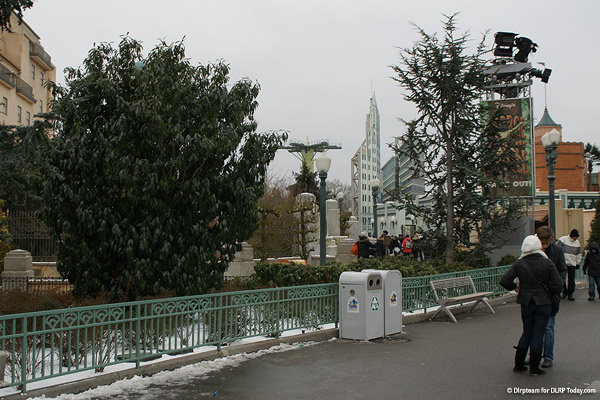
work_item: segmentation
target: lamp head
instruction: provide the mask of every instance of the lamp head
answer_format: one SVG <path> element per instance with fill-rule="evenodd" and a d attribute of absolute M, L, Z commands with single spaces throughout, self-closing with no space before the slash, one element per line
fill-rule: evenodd
<path fill-rule="evenodd" d="M 321 152 L 315 157 L 315 161 L 318 172 L 321 173 L 327 174 L 330 168 L 331 162 L 331 160 L 325 153 Z"/>
<path fill-rule="evenodd" d="M 338 192 L 336 196 L 337 200 L 342 201 L 344 199 L 345 195 L 343 192 Z"/>
<path fill-rule="evenodd" d="M 560 137 L 560 132 L 554 128 L 553 129 L 545 134 L 541 137 L 542 144 L 544 148 L 548 148 L 550 146 L 555 146 L 559 143 Z"/>
<path fill-rule="evenodd" d="M 378 178 L 374 178 L 371 182 L 371 186 L 373 190 L 377 190 L 379 187 L 381 183 L 381 182 Z"/>

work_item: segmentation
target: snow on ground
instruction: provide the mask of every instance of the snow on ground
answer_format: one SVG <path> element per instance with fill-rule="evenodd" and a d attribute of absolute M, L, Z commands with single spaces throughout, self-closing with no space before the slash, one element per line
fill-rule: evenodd
<path fill-rule="evenodd" d="M 318 342 L 303 342 L 305 343 L 283 344 L 277 345 L 270 348 L 251 353 L 242 353 L 216 359 L 209 361 L 203 361 L 195 364 L 184 366 L 172 371 L 163 371 L 148 377 L 136 376 L 130 379 L 121 380 L 109 385 L 102 386 L 77 394 L 63 394 L 54 399 L 61 400 L 85 400 L 98 397 L 106 398 L 111 397 L 122 397 L 127 398 L 127 393 L 144 394 L 152 385 L 161 387 L 161 391 L 166 386 L 172 385 L 176 386 L 184 382 L 199 378 L 205 375 L 222 369 L 228 367 L 237 367 L 243 362 L 263 356 L 267 354 L 284 352 L 318 344 Z M 43 395 L 42 397 L 30 398 L 32 400 L 49 399 Z"/>
<path fill-rule="evenodd" d="M 92 370 L 87 370 L 44 380 L 28 384 L 26 389 L 31 390 L 73 382 L 80 380 L 97 376 L 102 373 L 97 373 Z M 135 363 L 119 363 L 119 364 L 106 366 L 103 373 L 115 372 L 135 368 Z M 263 336 L 256 336 L 235 341 L 232 345 L 244 344 L 272 340 L 274 339 Z M 313 328 L 297 329 L 282 332 L 281 337 L 287 337 L 296 335 L 300 335 L 305 332 L 316 330 Z M 216 350 L 217 346 L 203 346 L 194 349 L 194 353 L 198 354 Z M 0 389 L 0 398 L 7 395 L 19 393 L 15 387 Z M 173 355 L 175 356 L 164 354 L 159 361 L 163 361 L 187 356 L 190 354 Z M 335 328 L 335 323 L 321 325 L 318 329 L 331 329 Z M 90 395 L 86 397 L 59 397 L 59 399 L 89 399 Z M 143 362 L 139 363 L 143 365 L 156 362 L 156 360 Z M 254 354 L 260 354 L 256 356 L 266 354 L 259 352 Z M 291 350 L 293 348 L 286 348 L 283 351 Z M 276 349 L 280 346 L 275 346 L 270 349 Z M 7 375 L 4 379 L 11 379 Z M 130 382 L 130 380 L 120 381 L 123 382 Z M 256 357 L 251 356 L 248 359 Z"/>

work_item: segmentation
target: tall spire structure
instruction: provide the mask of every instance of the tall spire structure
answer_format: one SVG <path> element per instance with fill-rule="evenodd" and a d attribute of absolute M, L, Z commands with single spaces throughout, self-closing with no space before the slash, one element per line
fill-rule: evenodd
<path fill-rule="evenodd" d="M 373 213 L 373 201 L 371 189 L 371 181 L 376 178 L 381 179 L 380 173 L 381 167 L 380 149 L 381 145 L 380 118 L 375 94 L 373 91 L 369 105 L 369 111 L 366 116 L 365 127 L 365 138 L 361 145 L 351 160 L 351 186 L 353 203 L 352 214 L 358 217 L 360 229 L 368 232 L 373 230 L 370 220 Z"/>

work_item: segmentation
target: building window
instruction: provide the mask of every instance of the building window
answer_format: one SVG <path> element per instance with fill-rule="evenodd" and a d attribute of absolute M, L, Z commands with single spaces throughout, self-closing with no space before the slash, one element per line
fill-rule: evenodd
<path fill-rule="evenodd" d="M 35 80 L 35 73 L 36 73 L 35 69 L 35 65 L 33 63 L 31 66 L 31 72 L 32 80 Z"/>
<path fill-rule="evenodd" d="M 39 113 L 41 114 L 43 111 L 43 101 L 41 100 L 39 100 Z"/>
<path fill-rule="evenodd" d="M 22 109 L 19 105 L 17 108 L 17 122 L 20 124 L 22 121 Z"/>
<path fill-rule="evenodd" d="M 30 113 L 28 110 L 26 113 L 26 125 L 29 126 L 30 124 Z"/>
<path fill-rule="evenodd" d="M 2 100 L 2 102 L 0 106 L 0 111 L 1 113 L 6 115 L 7 114 L 8 104 L 8 99 L 5 97 L 3 97 Z"/>
<path fill-rule="evenodd" d="M 40 86 L 42 86 L 43 88 L 44 82 L 44 72 L 42 72 L 44 71 L 40 72 Z"/>

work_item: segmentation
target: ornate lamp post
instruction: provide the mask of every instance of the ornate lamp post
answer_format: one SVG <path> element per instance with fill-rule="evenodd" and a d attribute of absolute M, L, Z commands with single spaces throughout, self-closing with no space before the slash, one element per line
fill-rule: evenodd
<path fill-rule="evenodd" d="M 324 265 L 326 261 L 326 244 L 325 240 L 327 231 L 326 210 L 326 182 L 327 174 L 331 164 L 331 159 L 324 153 L 320 153 L 315 159 L 316 166 L 319 174 L 320 182 L 320 265 Z"/>
<path fill-rule="evenodd" d="M 546 160 L 548 169 L 549 193 L 549 226 L 556 235 L 555 218 L 555 208 L 554 181 L 555 183 L 554 166 L 558 158 L 557 148 L 561 134 L 554 128 L 542 136 L 541 139 L 543 145 L 545 149 Z"/>
<path fill-rule="evenodd" d="M 377 222 L 376 224 L 377 218 L 376 212 L 377 204 L 377 197 L 378 191 L 380 184 L 381 183 L 379 179 L 376 178 L 371 181 L 372 194 L 373 198 L 373 210 L 374 232 L 374 237 L 376 238 L 378 237 L 377 226 Z"/>

